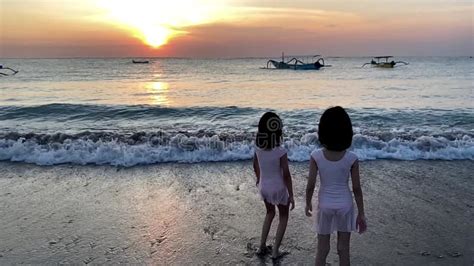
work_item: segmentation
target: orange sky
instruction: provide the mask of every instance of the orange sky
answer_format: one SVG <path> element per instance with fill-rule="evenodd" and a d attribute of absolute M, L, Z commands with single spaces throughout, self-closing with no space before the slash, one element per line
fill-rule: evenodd
<path fill-rule="evenodd" d="M 439 0 L 365 0 L 353 1 L 327 0 L 323 1 L 307 0 L 279 1 L 225 0 L 214 1 L 206 0 L 81 0 L 0 0 L 0 57 L 110 57 L 133 56 L 208 57 L 233 57 L 278 56 L 283 50 L 288 54 L 313 54 L 358 56 L 380 54 L 403 55 L 472 55 L 474 50 L 473 43 L 473 20 L 474 8 L 471 1 Z"/>

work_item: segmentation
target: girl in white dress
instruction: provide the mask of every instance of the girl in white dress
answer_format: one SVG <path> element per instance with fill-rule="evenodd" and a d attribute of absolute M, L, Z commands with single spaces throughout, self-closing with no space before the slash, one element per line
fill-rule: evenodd
<path fill-rule="evenodd" d="M 275 242 L 272 251 L 272 259 L 276 259 L 280 257 L 279 248 L 287 227 L 288 216 L 290 204 L 293 210 L 294 204 L 291 175 L 290 175 L 286 150 L 280 146 L 282 138 L 282 121 L 274 112 L 267 112 L 260 119 L 255 143 L 256 145 L 253 163 L 255 174 L 257 179 L 256 184 L 259 190 L 260 195 L 264 202 L 266 209 L 266 214 L 262 230 L 260 247 L 256 254 L 260 255 L 264 255 L 269 252 L 266 245 L 267 238 L 275 213 L 275 206 L 277 206 L 279 211 L 279 222 L 276 234 Z"/>
<path fill-rule="evenodd" d="M 326 265 L 326 258 L 330 249 L 330 235 L 337 230 L 337 249 L 341 265 L 350 265 L 349 245 L 351 232 L 357 230 L 362 234 L 366 229 L 362 190 L 360 185 L 359 168 L 357 155 L 347 150 L 351 145 L 353 133 L 351 121 L 348 115 L 342 107 L 337 106 L 327 109 L 321 117 L 318 130 L 319 141 L 324 148 L 311 152 L 309 176 L 306 191 L 306 206 L 305 211 L 307 216 L 312 216 L 312 198 L 315 187 L 317 175 L 319 170 L 320 183 L 315 223 L 315 230 L 318 235 L 318 244 L 316 258 L 316 265 Z M 352 190 L 358 208 L 357 217 L 354 209 L 352 196 L 349 186 L 349 176 L 352 182 Z"/>

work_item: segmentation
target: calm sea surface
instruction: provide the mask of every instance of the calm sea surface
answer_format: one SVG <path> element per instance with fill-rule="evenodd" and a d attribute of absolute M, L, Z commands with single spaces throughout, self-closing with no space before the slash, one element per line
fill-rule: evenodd
<path fill-rule="evenodd" d="M 391 159 L 406 160 L 427 159 L 450 160 L 465 159 L 474 160 L 474 61 L 468 57 L 399 57 L 411 64 L 391 69 L 359 68 L 368 58 L 327 58 L 326 63 L 333 66 L 319 71 L 270 70 L 259 69 L 266 65 L 266 59 L 193 60 L 189 59 L 152 59 L 150 64 L 132 64 L 130 59 L 0 59 L 0 64 L 21 70 L 16 76 L 0 77 L 0 160 L 32 162 L 38 164 L 56 164 L 60 163 L 130 165 L 164 162 L 193 162 L 243 160 L 250 159 L 253 153 L 253 139 L 259 117 L 266 111 L 272 110 L 281 115 L 284 124 L 285 144 L 292 161 L 308 161 L 310 151 L 318 146 L 316 132 L 318 119 L 326 107 L 340 105 L 347 109 L 353 121 L 355 133 L 352 150 L 362 159 Z"/>

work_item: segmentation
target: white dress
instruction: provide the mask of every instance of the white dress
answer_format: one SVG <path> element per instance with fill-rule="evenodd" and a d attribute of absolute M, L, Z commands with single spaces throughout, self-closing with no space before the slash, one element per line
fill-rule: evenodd
<path fill-rule="evenodd" d="M 276 147 L 270 150 L 267 150 L 256 148 L 256 154 L 258 161 L 260 172 L 260 181 L 258 186 L 260 194 L 263 200 L 271 204 L 276 205 L 287 205 L 289 200 L 289 194 L 286 186 L 284 182 L 282 170 L 280 163 L 280 158 L 286 154 L 286 150 L 281 147 Z"/>
<path fill-rule="evenodd" d="M 317 211 L 315 225 L 315 229 L 318 234 L 330 234 L 335 231 L 346 232 L 356 231 L 356 214 L 354 208 L 352 193 L 349 187 L 349 180 L 351 167 L 357 159 L 357 155 L 350 151 L 346 151 L 343 157 L 337 161 L 331 161 L 326 159 L 322 149 L 312 151 L 311 156 L 317 164 L 320 178 L 320 184 L 318 196 Z"/>

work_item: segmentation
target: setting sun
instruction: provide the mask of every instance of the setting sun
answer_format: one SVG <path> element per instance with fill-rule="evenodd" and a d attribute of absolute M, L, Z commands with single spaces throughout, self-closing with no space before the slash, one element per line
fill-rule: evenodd
<path fill-rule="evenodd" d="M 133 36 L 138 38 L 151 47 L 157 48 L 165 44 L 172 38 L 186 33 L 185 28 L 191 26 L 210 22 L 216 18 L 222 6 L 211 2 L 202 0 L 198 1 L 188 0 L 161 1 L 145 0 L 125 1 L 127 0 L 101 0 L 98 5 L 106 11 L 106 19 L 110 22 L 131 32 Z"/>

